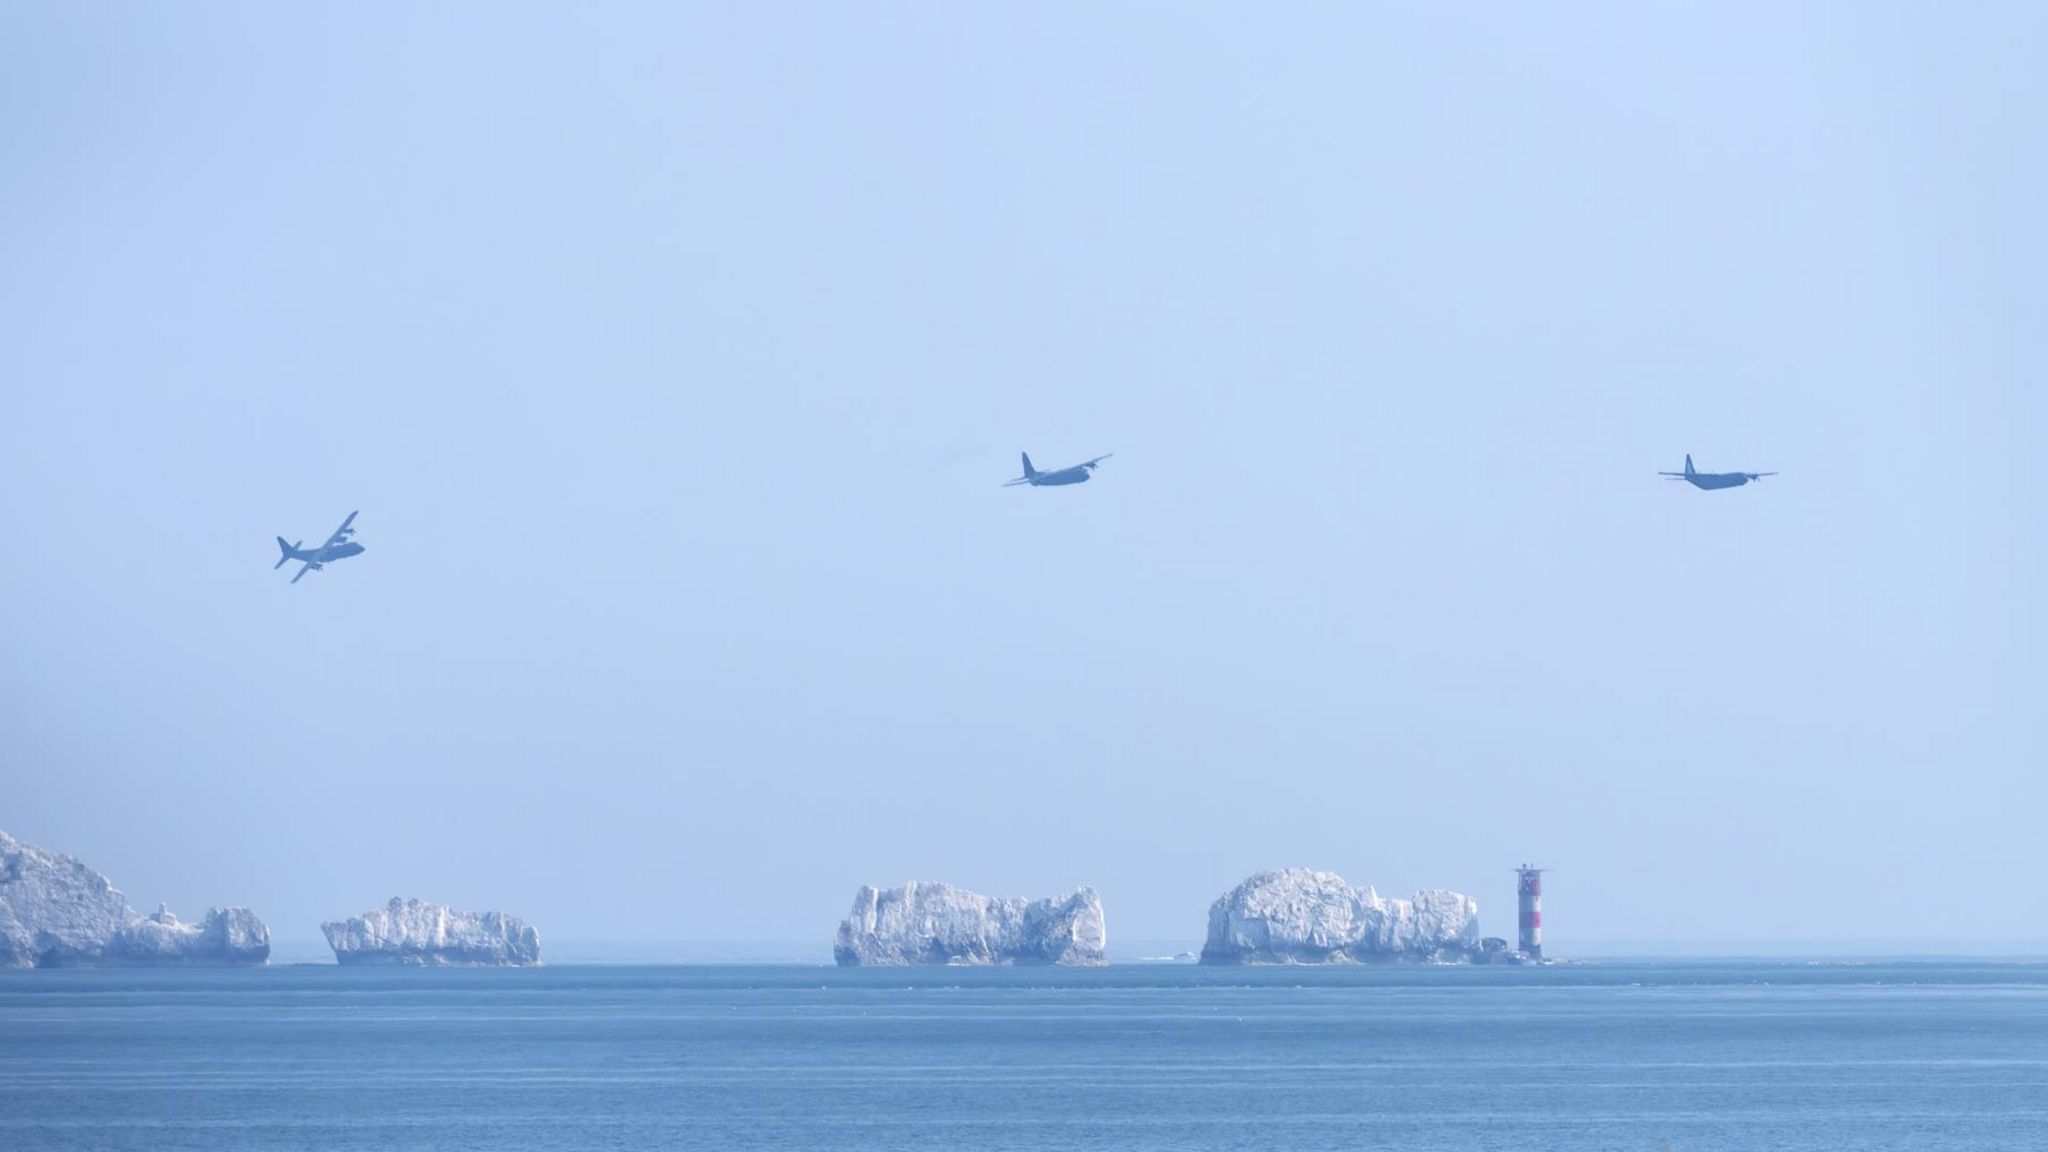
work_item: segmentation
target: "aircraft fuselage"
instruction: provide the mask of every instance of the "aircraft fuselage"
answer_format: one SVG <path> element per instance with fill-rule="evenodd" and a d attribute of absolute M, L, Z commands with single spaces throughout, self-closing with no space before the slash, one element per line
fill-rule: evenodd
<path fill-rule="evenodd" d="M 365 549 L 363 545 L 351 541 L 317 549 L 296 551 L 289 558 L 293 560 L 317 563 L 351 557 L 362 553 Z"/>
<path fill-rule="evenodd" d="M 1764 476 L 1776 475 L 1775 472 L 1749 472 L 1705 473 L 1696 470 L 1691 455 L 1687 454 L 1684 459 L 1684 468 L 1682 472 L 1662 472 L 1658 474 L 1671 479 L 1681 479 L 1702 490 L 1717 490 L 1743 486 Z"/>
<path fill-rule="evenodd" d="M 1032 486 L 1062 486 L 1087 482 L 1091 477 L 1092 470 L 1099 465 L 1100 461 L 1108 458 L 1108 454 L 1064 468 L 1045 471 L 1035 469 L 1027 453 L 1020 453 L 1022 475 L 1013 480 L 1005 482 L 1005 486 L 1027 485 Z"/>

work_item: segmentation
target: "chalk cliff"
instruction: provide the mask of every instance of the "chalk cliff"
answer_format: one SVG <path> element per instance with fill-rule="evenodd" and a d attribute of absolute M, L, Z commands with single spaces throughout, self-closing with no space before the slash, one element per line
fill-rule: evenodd
<path fill-rule="evenodd" d="M 1423 890 L 1411 900 L 1381 898 L 1370 886 L 1355 889 L 1334 874 L 1301 868 L 1260 872 L 1214 902 L 1210 911 L 1207 937 L 1200 959 L 1205 964 L 1266 963 L 1347 963 L 1391 960 L 1454 961 L 1471 959 L 1479 944 L 1476 903 L 1465 895 L 1443 890 Z"/>
<path fill-rule="evenodd" d="M 344 920 L 322 924 L 322 931 L 340 964 L 432 966 L 525 966 L 541 962 L 538 931 L 518 918 L 497 912 L 469 913 L 418 900 L 393 897 L 387 905 Z"/>
<path fill-rule="evenodd" d="M 1105 963 L 1105 924 L 1100 899 L 1086 886 L 1070 895 L 1034 901 L 1013 898 L 994 898 L 939 883 L 912 883 L 882 891 L 865 885 L 857 893 L 850 916 L 839 927 L 834 950 L 835 961 L 842 966 L 933 964 L 1098 965 Z"/>
<path fill-rule="evenodd" d="M 227 965 L 265 963 L 270 951 L 267 929 L 261 920 L 246 908 L 215 908 L 198 924 L 183 923 L 160 904 L 157 914 L 141 918 L 106 877 L 72 857 L 33 848 L 0 831 L 0 967 Z"/>

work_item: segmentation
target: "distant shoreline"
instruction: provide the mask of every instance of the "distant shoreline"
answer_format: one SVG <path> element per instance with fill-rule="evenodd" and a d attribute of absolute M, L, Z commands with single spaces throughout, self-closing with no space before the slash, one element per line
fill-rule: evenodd
<path fill-rule="evenodd" d="M 2048 963 L 2048 945 L 2030 950 L 1933 951 L 1686 953 L 1604 952 L 1555 956 L 1556 966 L 1611 965 L 1819 964 L 1928 963 L 1960 962 L 1994 964 Z M 564 949 L 565 955 L 545 961 L 545 968 L 599 967 L 702 968 L 837 968 L 830 955 L 761 954 L 708 955 L 684 949 L 653 954 L 641 952 L 611 953 L 596 950 Z M 1307 971 L 1311 970 L 1458 969 L 1490 966 L 1390 962 L 1382 964 L 1285 964 L 1199 965 L 1195 959 L 1151 955 L 1110 958 L 1108 968 L 1205 968 L 1212 971 L 1243 969 Z M 273 956 L 268 967 L 340 968 L 334 959 L 291 950 Z M 1063 966 L 957 964 L 880 967 L 868 971 L 955 970 L 974 968 L 1015 968 L 1019 970 L 1069 970 Z"/>
<path fill-rule="evenodd" d="M 332 961 L 280 960 L 265 965 L 95 966 L 0 969 L 0 990 L 43 981 L 136 982 L 149 987 L 167 981 L 224 981 L 259 988 L 266 978 L 328 971 L 346 986 L 375 986 L 413 981 L 547 981 L 549 973 L 615 971 L 726 974 L 765 981 L 761 987 L 864 988 L 896 986 L 951 987 L 966 981 L 990 985 L 1112 986 L 1133 980 L 1179 987 L 1435 987 L 1448 990 L 1507 986 L 1613 988 L 1660 984 L 1668 973 L 1682 983 L 1733 983 L 1792 988 L 1804 984 L 1867 983 L 1904 986 L 1961 975 L 1960 984 L 2048 986 L 2048 952 L 2026 955 L 1570 957 L 1546 965 L 1496 965 L 1459 963 L 1267 964 L 1202 965 L 1188 961 L 1130 960 L 1099 966 L 961 964 L 845 968 L 828 959 L 678 960 L 581 958 L 530 966 L 345 966 Z"/>

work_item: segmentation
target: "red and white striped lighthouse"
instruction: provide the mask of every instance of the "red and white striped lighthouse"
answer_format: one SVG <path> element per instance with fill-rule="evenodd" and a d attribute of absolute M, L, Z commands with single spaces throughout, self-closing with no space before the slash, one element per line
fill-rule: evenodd
<path fill-rule="evenodd" d="M 1532 959 L 1540 960 L 1542 956 L 1541 875 L 1546 870 L 1525 865 L 1516 869 L 1518 877 L 1518 948 Z"/>

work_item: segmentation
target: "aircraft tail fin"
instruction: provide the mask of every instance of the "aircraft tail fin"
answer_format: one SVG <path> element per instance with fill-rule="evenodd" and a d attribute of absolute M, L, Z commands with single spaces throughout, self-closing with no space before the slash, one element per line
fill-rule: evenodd
<path fill-rule="evenodd" d="M 1021 457 L 1023 474 L 1027 479 L 1035 477 L 1037 473 L 1027 453 L 1020 453 Z"/>
<path fill-rule="evenodd" d="M 280 558 L 274 566 L 274 570 L 280 568 L 286 563 L 293 559 L 296 550 L 296 546 L 287 542 L 282 536 L 275 538 L 281 553 Z"/>
<path fill-rule="evenodd" d="M 1687 476 L 1696 474 L 1693 461 L 1689 453 L 1685 456 L 1684 471 Z"/>

